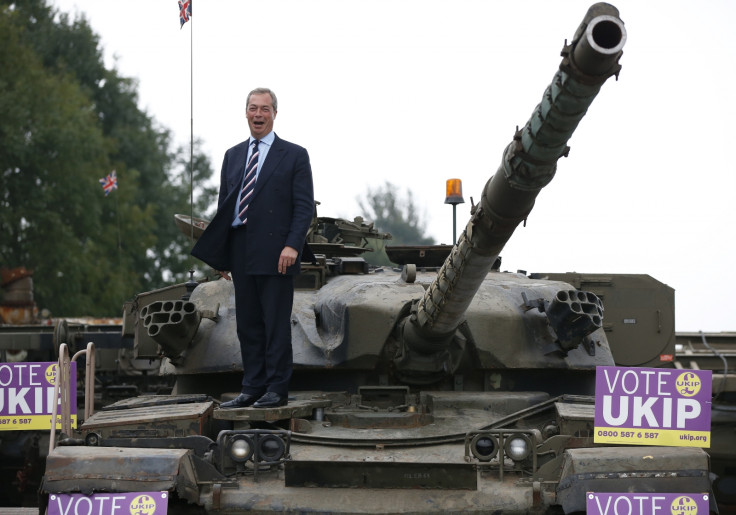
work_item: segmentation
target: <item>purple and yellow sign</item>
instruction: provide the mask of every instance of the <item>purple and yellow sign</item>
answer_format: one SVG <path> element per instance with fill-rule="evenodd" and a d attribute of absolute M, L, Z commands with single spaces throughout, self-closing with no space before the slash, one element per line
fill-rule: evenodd
<path fill-rule="evenodd" d="M 596 367 L 594 442 L 600 443 L 677 446 L 710 447 L 712 372 L 708 370 L 695 370 L 617 367 Z"/>
<path fill-rule="evenodd" d="M 709 495 L 705 493 L 694 494 L 688 493 L 612 493 L 587 492 L 586 497 L 586 514 L 591 515 L 649 515 L 653 514 L 666 515 L 709 515 Z"/>
<path fill-rule="evenodd" d="M 99 514 L 112 515 L 163 515 L 167 514 L 168 492 L 136 492 L 132 493 L 98 493 L 90 495 L 78 494 L 49 494 L 48 515 L 95 515 Z"/>
<path fill-rule="evenodd" d="M 54 362 L 26 362 L 24 363 L 0 363 L 0 430 L 49 430 L 51 426 L 51 418 L 53 411 L 53 398 L 55 378 L 58 365 Z M 71 409 L 72 427 L 76 427 L 77 422 L 76 389 L 76 362 L 71 362 L 71 396 L 72 401 Z M 60 424 L 61 418 L 58 414 L 56 428 L 61 428 Z M 57 413 L 61 412 L 59 406 Z"/>

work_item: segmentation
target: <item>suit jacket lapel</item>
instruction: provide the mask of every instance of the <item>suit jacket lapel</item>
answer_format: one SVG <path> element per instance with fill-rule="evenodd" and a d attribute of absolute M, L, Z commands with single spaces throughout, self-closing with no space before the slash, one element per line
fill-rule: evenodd
<path fill-rule="evenodd" d="M 274 142 L 269 150 L 258 177 L 253 194 L 253 199 L 257 196 L 271 177 L 274 170 L 276 170 L 285 153 L 285 148 L 279 137 L 275 135 Z"/>
<path fill-rule="evenodd" d="M 247 144 L 242 146 L 242 148 L 238 148 L 232 157 L 232 161 L 234 165 L 229 167 L 229 173 L 228 180 L 229 184 L 228 187 L 231 193 L 235 190 L 239 191 L 242 186 L 242 182 L 244 177 L 244 171 L 246 164 L 247 154 L 249 145 Z"/>

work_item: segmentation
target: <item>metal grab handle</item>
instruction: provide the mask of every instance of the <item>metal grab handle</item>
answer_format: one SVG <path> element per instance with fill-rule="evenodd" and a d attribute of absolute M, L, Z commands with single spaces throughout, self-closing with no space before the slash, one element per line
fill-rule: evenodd
<path fill-rule="evenodd" d="M 70 436 L 72 431 L 71 422 L 71 398 L 70 376 L 71 362 L 75 362 L 82 355 L 87 355 L 85 374 L 85 402 L 84 419 L 86 420 L 93 414 L 94 406 L 94 385 L 95 353 L 94 342 L 88 342 L 86 350 L 79 350 L 70 360 L 67 343 L 62 343 L 59 347 L 59 359 L 55 378 L 52 415 L 49 442 L 49 454 L 55 448 L 56 426 L 57 411 L 60 397 L 61 397 L 61 431 Z"/>
<path fill-rule="evenodd" d="M 95 353 L 95 347 L 93 342 L 88 342 L 86 350 L 79 351 L 73 356 L 72 361 L 76 361 L 79 356 L 87 354 L 85 372 L 85 402 L 84 421 L 88 420 L 93 413 L 94 409 L 94 393 Z"/>

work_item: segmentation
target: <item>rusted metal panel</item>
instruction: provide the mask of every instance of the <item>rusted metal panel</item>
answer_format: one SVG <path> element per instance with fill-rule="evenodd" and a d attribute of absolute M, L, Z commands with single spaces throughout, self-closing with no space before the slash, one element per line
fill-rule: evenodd
<path fill-rule="evenodd" d="M 210 402 L 158 406 L 155 410 L 145 407 L 114 411 L 100 411 L 94 414 L 82 427 L 86 430 L 131 424 L 157 423 L 184 419 L 201 418 L 211 411 L 214 403 Z"/>
<path fill-rule="evenodd" d="M 389 489 L 412 488 L 439 489 L 456 489 L 473 490 L 477 489 L 477 470 L 472 464 L 432 463 L 415 463 L 377 462 L 287 461 L 285 465 L 285 486 L 314 486 L 336 488 L 385 488 Z"/>
<path fill-rule="evenodd" d="M 275 474 L 271 476 L 264 474 L 255 481 L 251 478 L 243 478 L 238 489 L 222 486 L 218 513 L 245 514 L 277 512 L 282 513 L 336 513 L 367 514 L 381 513 L 424 514 L 470 513 L 481 514 L 495 513 L 512 514 L 533 512 L 534 495 L 532 483 L 522 484 L 515 478 L 506 482 L 478 480 L 478 489 L 447 489 L 405 488 L 401 489 L 292 487 L 284 485 L 283 478 Z M 215 509 L 213 500 L 203 498 L 207 510 Z"/>
<path fill-rule="evenodd" d="M 67 479 L 92 479 L 125 480 L 136 479 L 142 481 L 171 481 L 178 474 L 179 462 L 189 451 L 185 449 L 147 449 L 104 447 L 74 446 L 67 447 L 61 446 L 53 450 L 47 458 L 46 479 L 51 482 Z"/>
<path fill-rule="evenodd" d="M 127 409 L 103 411 L 96 412 L 93 416 L 82 425 L 82 430 L 88 432 L 94 432 L 103 437 L 133 437 L 137 436 L 162 437 L 197 435 L 205 433 L 210 420 L 214 405 L 213 401 L 194 403 L 163 405 L 153 407 L 139 407 Z"/>

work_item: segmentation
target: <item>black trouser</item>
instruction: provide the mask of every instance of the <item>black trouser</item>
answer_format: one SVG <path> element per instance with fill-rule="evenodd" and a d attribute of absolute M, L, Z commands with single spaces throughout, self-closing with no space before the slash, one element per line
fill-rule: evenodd
<path fill-rule="evenodd" d="M 231 272 L 235 289 L 237 332 L 240 344 L 244 372 L 241 392 L 251 395 L 259 395 L 268 391 L 287 397 L 292 370 L 293 359 L 290 322 L 294 290 L 293 275 L 251 275 L 235 266 Z M 234 231 L 235 235 L 241 231 Z"/>

